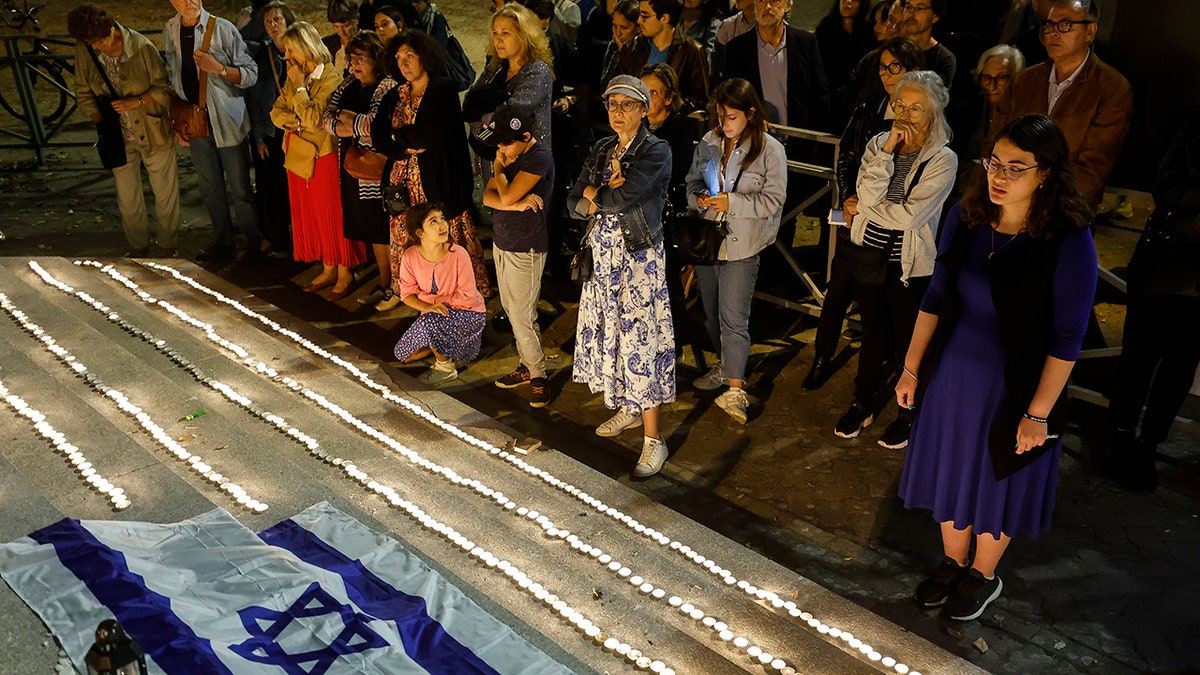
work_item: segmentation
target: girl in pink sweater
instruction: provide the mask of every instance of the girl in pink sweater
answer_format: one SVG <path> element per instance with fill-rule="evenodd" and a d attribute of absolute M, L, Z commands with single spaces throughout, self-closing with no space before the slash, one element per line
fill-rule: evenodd
<path fill-rule="evenodd" d="M 412 362 L 433 354 L 436 360 L 432 368 L 419 379 L 427 384 L 436 385 L 455 379 L 459 375 L 454 360 L 474 360 L 480 351 L 482 333 L 486 323 L 486 311 L 483 297 L 477 289 L 470 257 L 465 249 L 449 240 L 449 227 L 441 210 L 428 202 L 411 206 L 406 215 L 406 225 L 410 242 L 417 242 L 406 249 L 401 256 L 398 282 L 402 302 L 422 313 L 395 344 L 395 356 L 405 362 Z"/>

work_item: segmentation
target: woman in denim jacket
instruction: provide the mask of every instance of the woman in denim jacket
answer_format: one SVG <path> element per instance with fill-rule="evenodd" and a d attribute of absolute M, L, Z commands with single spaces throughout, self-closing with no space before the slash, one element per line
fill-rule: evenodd
<path fill-rule="evenodd" d="M 787 169 L 784 145 L 767 134 L 762 102 L 750 82 L 736 77 L 721 84 L 714 90 L 710 104 L 710 117 L 715 123 L 696 148 L 687 180 L 691 203 L 710 219 L 723 219 L 722 227 L 727 230 L 714 265 L 696 265 L 709 336 L 721 359 L 707 374 L 692 382 L 697 389 L 714 390 L 727 383 L 730 388 L 716 399 L 717 405 L 741 425 L 747 421 L 748 398 L 743 387 L 747 360 L 751 343 L 748 328 L 751 305 L 759 264 L 759 252 L 776 241 L 786 193 Z"/>
<path fill-rule="evenodd" d="M 612 79 L 603 95 L 610 123 L 617 134 L 597 142 L 568 197 L 568 208 L 579 217 L 590 219 L 584 243 L 594 252 L 594 275 L 583 286 L 579 307 L 573 380 L 588 384 L 592 392 L 603 392 L 605 407 L 619 411 L 595 430 L 598 435 L 612 438 L 625 429 L 644 424 L 643 449 L 633 475 L 644 478 L 658 472 L 669 453 L 658 428 L 658 406 L 675 400 L 675 342 L 666 283 L 662 215 L 671 169 L 670 145 L 650 134 L 645 121 L 651 95 L 642 80 L 623 74 Z"/>

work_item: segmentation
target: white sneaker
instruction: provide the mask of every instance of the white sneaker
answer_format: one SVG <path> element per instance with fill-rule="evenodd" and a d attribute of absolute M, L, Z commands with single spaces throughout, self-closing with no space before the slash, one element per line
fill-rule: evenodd
<path fill-rule="evenodd" d="M 643 478 L 651 476 L 659 472 L 668 456 L 668 450 L 663 438 L 644 437 L 643 450 L 633 471 L 634 477 Z"/>
<path fill-rule="evenodd" d="M 744 389 L 740 388 L 731 388 L 718 396 L 715 403 L 732 418 L 740 424 L 746 424 L 748 418 L 747 414 L 747 410 L 749 406 L 749 399 Z"/>
<path fill-rule="evenodd" d="M 612 417 L 597 427 L 595 432 L 598 436 L 605 437 L 615 437 L 625 430 L 642 424 L 642 417 L 640 411 L 635 413 L 621 409 Z"/>
<path fill-rule="evenodd" d="M 692 383 L 694 388 L 704 391 L 709 391 L 717 389 L 728 383 L 728 379 L 724 376 L 721 363 L 718 362 L 715 366 L 710 369 L 705 375 L 695 379 Z"/>
<path fill-rule="evenodd" d="M 403 302 L 399 295 L 389 289 L 384 292 L 381 300 L 374 305 L 374 310 L 381 312 L 389 311 L 396 308 Z"/>
<path fill-rule="evenodd" d="M 435 386 L 457 379 L 458 373 L 453 361 L 449 359 L 445 361 L 435 360 L 433 367 L 419 378 L 423 383 L 433 386 Z"/>

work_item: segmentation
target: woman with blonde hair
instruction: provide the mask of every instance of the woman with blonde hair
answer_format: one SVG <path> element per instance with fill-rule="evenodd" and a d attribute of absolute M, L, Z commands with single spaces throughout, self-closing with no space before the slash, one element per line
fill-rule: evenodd
<path fill-rule="evenodd" d="M 332 58 L 314 26 L 305 22 L 296 22 L 287 29 L 281 38 L 288 64 L 287 80 L 271 111 L 272 122 L 286 132 L 284 144 L 293 229 L 293 257 L 300 262 L 320 260 L 323 270 L 304 290 L 310 293 L 333 285 L 330 301 L 340 300 L 351 293 L 354 280 L 350 267 L 366 261 L 365 245 L 344 238 L 338 161 L 335 138 L 322 127 L 322 118 L 331 97 L 342 81 L 342 76 L 332 64 Z"/>
<path fill-rule="evenodd" d="M 488 49 L 488 62 L 478 80 L 468 91 L 463 104 L 464 117 L 473 123 L 473 132 L 489 122 L 494 111 L 506 99 L 509 105 L 528 112 L 534 119 L 534 137 L 546 147 L 550 147 L 551 135 L 552 57 L 548 40 L 532 11 L 517 3 L 509 2 L 491 16 L 491 39 Z"/>

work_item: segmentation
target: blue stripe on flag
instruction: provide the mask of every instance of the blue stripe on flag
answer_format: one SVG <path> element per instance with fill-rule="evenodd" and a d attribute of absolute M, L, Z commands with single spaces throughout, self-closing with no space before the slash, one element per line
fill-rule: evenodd
<path fill-rule="evenodd" d="M 76 520 L 64 519 L 29 535 L 38 543 L 53 546 L 61 563 L 81 580 L 98 600 L 110 609 L 129 635 L 135 638 L 158 666 L 168 673 L 232 675 L 231 671 L 215 656 L 209 640 L 197 636 L 191 628 L 172 611 L 169 598 L 147 588 L 141 576 L 129 570 L 124 554 L 103 544 Z"/>
<path fill-rule="evenodd" d="M 349 597 L 363 612 L 383 620 L 394 621 L 403 640 L 405 650 L 410 658 L 430 673 L 450 675 L 472 673 L 499 674 L 494 669 L 450 635 L 428 613 L 424 599 L 401 592 L 369 571 L 358 560 L 352 560 L 295 522 L 286 520 L 258 534 L 266 543 L 286 549 L 305 562 L 331 571 L 342 577 Z"/>

